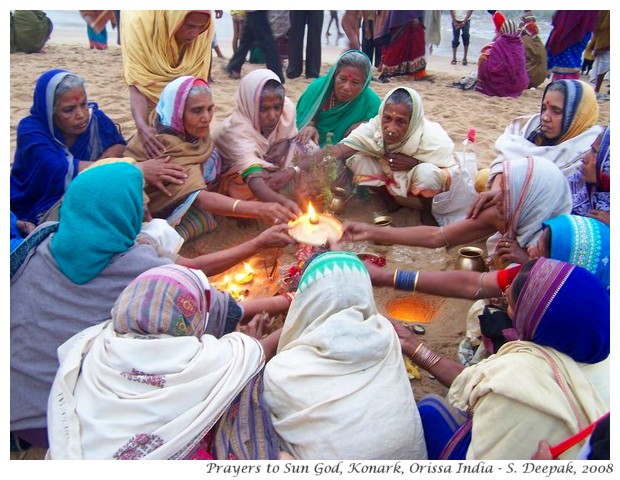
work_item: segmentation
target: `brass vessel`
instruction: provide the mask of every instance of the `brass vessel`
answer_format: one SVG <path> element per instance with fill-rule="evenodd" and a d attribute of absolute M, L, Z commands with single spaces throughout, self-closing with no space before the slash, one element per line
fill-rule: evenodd
<path fill-rule="evenodd" d="M 459 256 L 456 262 L 456 269 L 462 270 L 484 272 L 488 270 L 484 258 L 482 249 L 470 246 L 459 248 L 458 253 Z"/>

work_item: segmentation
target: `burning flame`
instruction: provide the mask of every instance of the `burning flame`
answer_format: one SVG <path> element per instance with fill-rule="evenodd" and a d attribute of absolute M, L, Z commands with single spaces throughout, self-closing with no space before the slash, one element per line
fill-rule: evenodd
<path fill-rule="evenodd" d="M 245 270 L 248 274 L 253 273 L 254 273 L 254 271 L 250 265 L 248 263 L 244 262 L 244 266 Z"/>
<path fill-rule="evenodd" d="M 308 205 L 308 215 L 310 220 L 312 221 L 316 221 L 317 217 L 316 211 L 315 210 L 311 202 L 309 202 Z"/>

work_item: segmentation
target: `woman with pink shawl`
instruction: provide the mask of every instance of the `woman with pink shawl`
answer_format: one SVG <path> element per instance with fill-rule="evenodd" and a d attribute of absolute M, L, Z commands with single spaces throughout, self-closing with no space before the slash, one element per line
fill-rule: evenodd
<path fill-rule="evenodd" d="M 263 201 L 277 202 L 286 207 L 295 215 L 302 214 L 298 204 L 289 197 L 297 194 L 299 190 L 299 167 L 293 166 L 292 159 L 300 147 L 294 140 L 297 134 L 295 106 L 285 94 L 284 88 L 277 75 L 267 69 L 259 69 L 249 73 L 241 80 L 236 97 L 236 107 L 232 114 L 222 122 L 213 134 L 213 139 L 222 156 L 223 164 L 223 174 L 219 189 L 220 193 L 242 200 L 257 199 Z"/>

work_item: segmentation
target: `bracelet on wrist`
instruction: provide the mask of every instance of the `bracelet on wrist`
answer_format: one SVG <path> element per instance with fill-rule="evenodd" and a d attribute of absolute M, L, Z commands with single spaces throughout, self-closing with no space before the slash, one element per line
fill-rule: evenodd
<path fill-rule="evenodd" d="M 238 205 L 241 201 L 242 200 L 239 199 L 235 200 L 232 206 L 232 213 L 235 213 Z"/>
<path fill-rule="evenodd" d="M 394 277 L 394 289 L 402 290 L 414 292 L 417 286 L 419 271 L 396 270 Z"/>
<path fill-rule="evenodd" d="M 296 175 L 301 173 L 301 168 L 299 166 L 295 165 L 294 166 L 290 167 L 294 170 Z"/>

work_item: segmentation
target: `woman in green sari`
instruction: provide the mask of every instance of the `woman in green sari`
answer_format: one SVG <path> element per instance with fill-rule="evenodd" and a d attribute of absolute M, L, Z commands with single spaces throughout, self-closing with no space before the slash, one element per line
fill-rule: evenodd
<path fill-rule="evenodd" d="M 306 89 L 299 99 L 297 106 L 297 127 L 300 131 L 298 137 L 303 143 L 311 139 L 323 147 L 327 144 L 327 134 L 332 133 L 331 143 L 336 144 L 361 123 L 367 121 L 377 115 L 382 100 L 369 86 L 372 78 L 371 63 L 367 56 L 359 50 L 349 50 L 341 55 L 337 62 L 332 66 L 327 74 L 314 80 Z"/>

